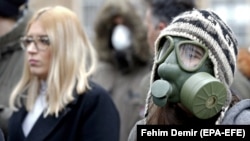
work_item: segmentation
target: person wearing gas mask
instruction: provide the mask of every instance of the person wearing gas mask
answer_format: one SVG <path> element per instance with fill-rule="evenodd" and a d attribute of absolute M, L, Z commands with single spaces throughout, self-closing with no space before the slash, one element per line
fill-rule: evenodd
<path fill-rule="evenodd" d="M 110 94 L 116 105 L 120 115 L 121 123 L 120 137 L 119 141 L 126 141 L 131 129 L 136 122 L 143 117 L 145 101 L 145 98 L 142 102 L 141 97 L 146 94 L 141 92 L 141 81 L 144 76 L 150 72 L 150 66 L 151 60 L 149 47 L 147 43 L 147 34 L 146 29 L 143 25 L 142 19 L 140 18 L 139 13 L 132 4 L 127 0 L 120 1 L 116 0 L 106 0 L 98 13 L 99 12 L 94 25 L 95 33 L 93 44 L 97 51 L 98 51 L 99 59 L 96 72 L 93 76 L 93 80 L 105 88 Z"/>
<path fill-rule="evenodd" d="M 212 11 L 206 10 L 201 10 L 193 9 L 193 10 L 180 14 L 164 29 L 162 31 L 155 42 L 156 51 L 155 52 L 155 56 L 150 83 L 150 88 L 146 102 L 145 118 L 137 122 L 130 134 L 129 141 L 136 140 L 136 124 L 159 125 L 186 125 L 190 124 L 205 125 L 214 125 L 221 124 L 225 117 L 224 115 L 230 107 L 239 101 L 239 98 L 230 90 L 230 86 L 233 82 L 234 72 L 236 68 L 236 60 L 238 51 L 237 46 L 237 41 L 235 36 L 231 29 L 225 24 L 217 14 Z"/>

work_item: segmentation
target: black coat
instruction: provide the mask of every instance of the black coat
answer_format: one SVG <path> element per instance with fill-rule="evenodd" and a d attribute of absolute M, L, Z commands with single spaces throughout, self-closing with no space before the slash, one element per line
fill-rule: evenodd
<path fill-rule="evenodd" d="M 1 127 L 0 130 L 0 141 L 5 141 L 3 133 Z"/>
<path fill-rule="evenodd" d="M 120 124 L 120 120 L 118 112 L 113 102 L 108 94 L 104 89 L 99 86 L 95 84 L 91 83 L 91 90 L 81 95 L 76 95 L 76 91 L 74 94 L 76 99 L 65 108 L 60 114 L 58 118 L 54 116 L 49 116 L 45 118 L 41 115 L 26 138 L 24 136 L 22 128 L 22 124 L 27 112 L 23 106 L 19 111 L 13 113 L 13 114 L 9 121 L 9 132 L 8 141 L 118 141 L 119 139 Z"/>

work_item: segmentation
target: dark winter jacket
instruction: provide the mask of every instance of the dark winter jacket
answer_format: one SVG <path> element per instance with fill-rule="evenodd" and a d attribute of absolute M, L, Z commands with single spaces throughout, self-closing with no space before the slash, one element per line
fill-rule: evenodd
<path fill-rule="evenodd" d="M 112 100 L 106 91 L 97 84 L 91 83 L 90 85 L 92 89 L 80 95 L 76 94 L 76 91 L 74 91 L 75 100 L 68 105 L 57 117 L 51 115 L 44 118 L 43 114 L 39 117 L 31 131 L 25 139 L 22 127 L 22 124 L 27 112 L 23 106 L 19 111 L 13 113 L 9 123 L 9 141 L 119 141 L 120 121 L 118 112 Z"/>

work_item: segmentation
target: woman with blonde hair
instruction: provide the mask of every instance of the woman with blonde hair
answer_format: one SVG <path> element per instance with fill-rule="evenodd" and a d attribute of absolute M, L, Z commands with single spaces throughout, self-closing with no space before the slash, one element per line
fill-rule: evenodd
<path fill-rule="evenodd" d="M 39 141 L 43 140 L 50 141 L 57 141 L 61 140 L 66 141 L 118 141 L 119 135 L 120 121 L 118 112 L 112 100 L 104 89 L 95 83 L 91 82 L 90 78 L 95 69 L 96 59 L 96 55 L 95 51 L 81 26 L 81 24 L 75 13 L 65 7 L 59 6 L 43 8 L 34 14 L 27 27 L 25 36 L 21 38 L 21 44 L 26 54 L 24 66 L 23 75 L 11 94 L 10 101 L 10 106 L 14 111 L 9 123 L 9 132 L 8 141 L 21 141 L 26 140 Z"/>

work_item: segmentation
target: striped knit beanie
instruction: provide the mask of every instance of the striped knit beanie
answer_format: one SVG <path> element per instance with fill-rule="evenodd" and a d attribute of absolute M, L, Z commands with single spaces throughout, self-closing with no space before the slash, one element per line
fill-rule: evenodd
<path fill-rule="evenodd" d="M 200 10 L 194 9 L 194 10 L 186 12 L 177 16 L 173 20 L 161 33 L 158 37 L 155 43 L 156 50 L 158 50 L 158 45 L 161 39 L 167 35 L 183 37 L 191 40 L 196 41 L 206 46 L 208 49 L 209 58 L 210 58 L 214 66 L 214 74 L 215 78 L 219 79 L 226 87 L 228 92 L 226 104 L 224 105 L 223 109 L 227 109 L 227 108 L 231 101 L 231 93 L 229 88 L 233 81 L 234 74 L 236 67 L 236 61 L 238 52 L 237 47 L 237 41 L 235 36 L 232 31 L 221 19 L 217 14 L 209 10 Z M 145 115 L 149 112 L 147 111 L 149 102 L 151 98 L 149 91 L 147 101 Z M 154 75 L 155 63 L 154 64 L 152 72 L 152 76 Z M 151 85 L 153 81 L 151 76 Z"/>

